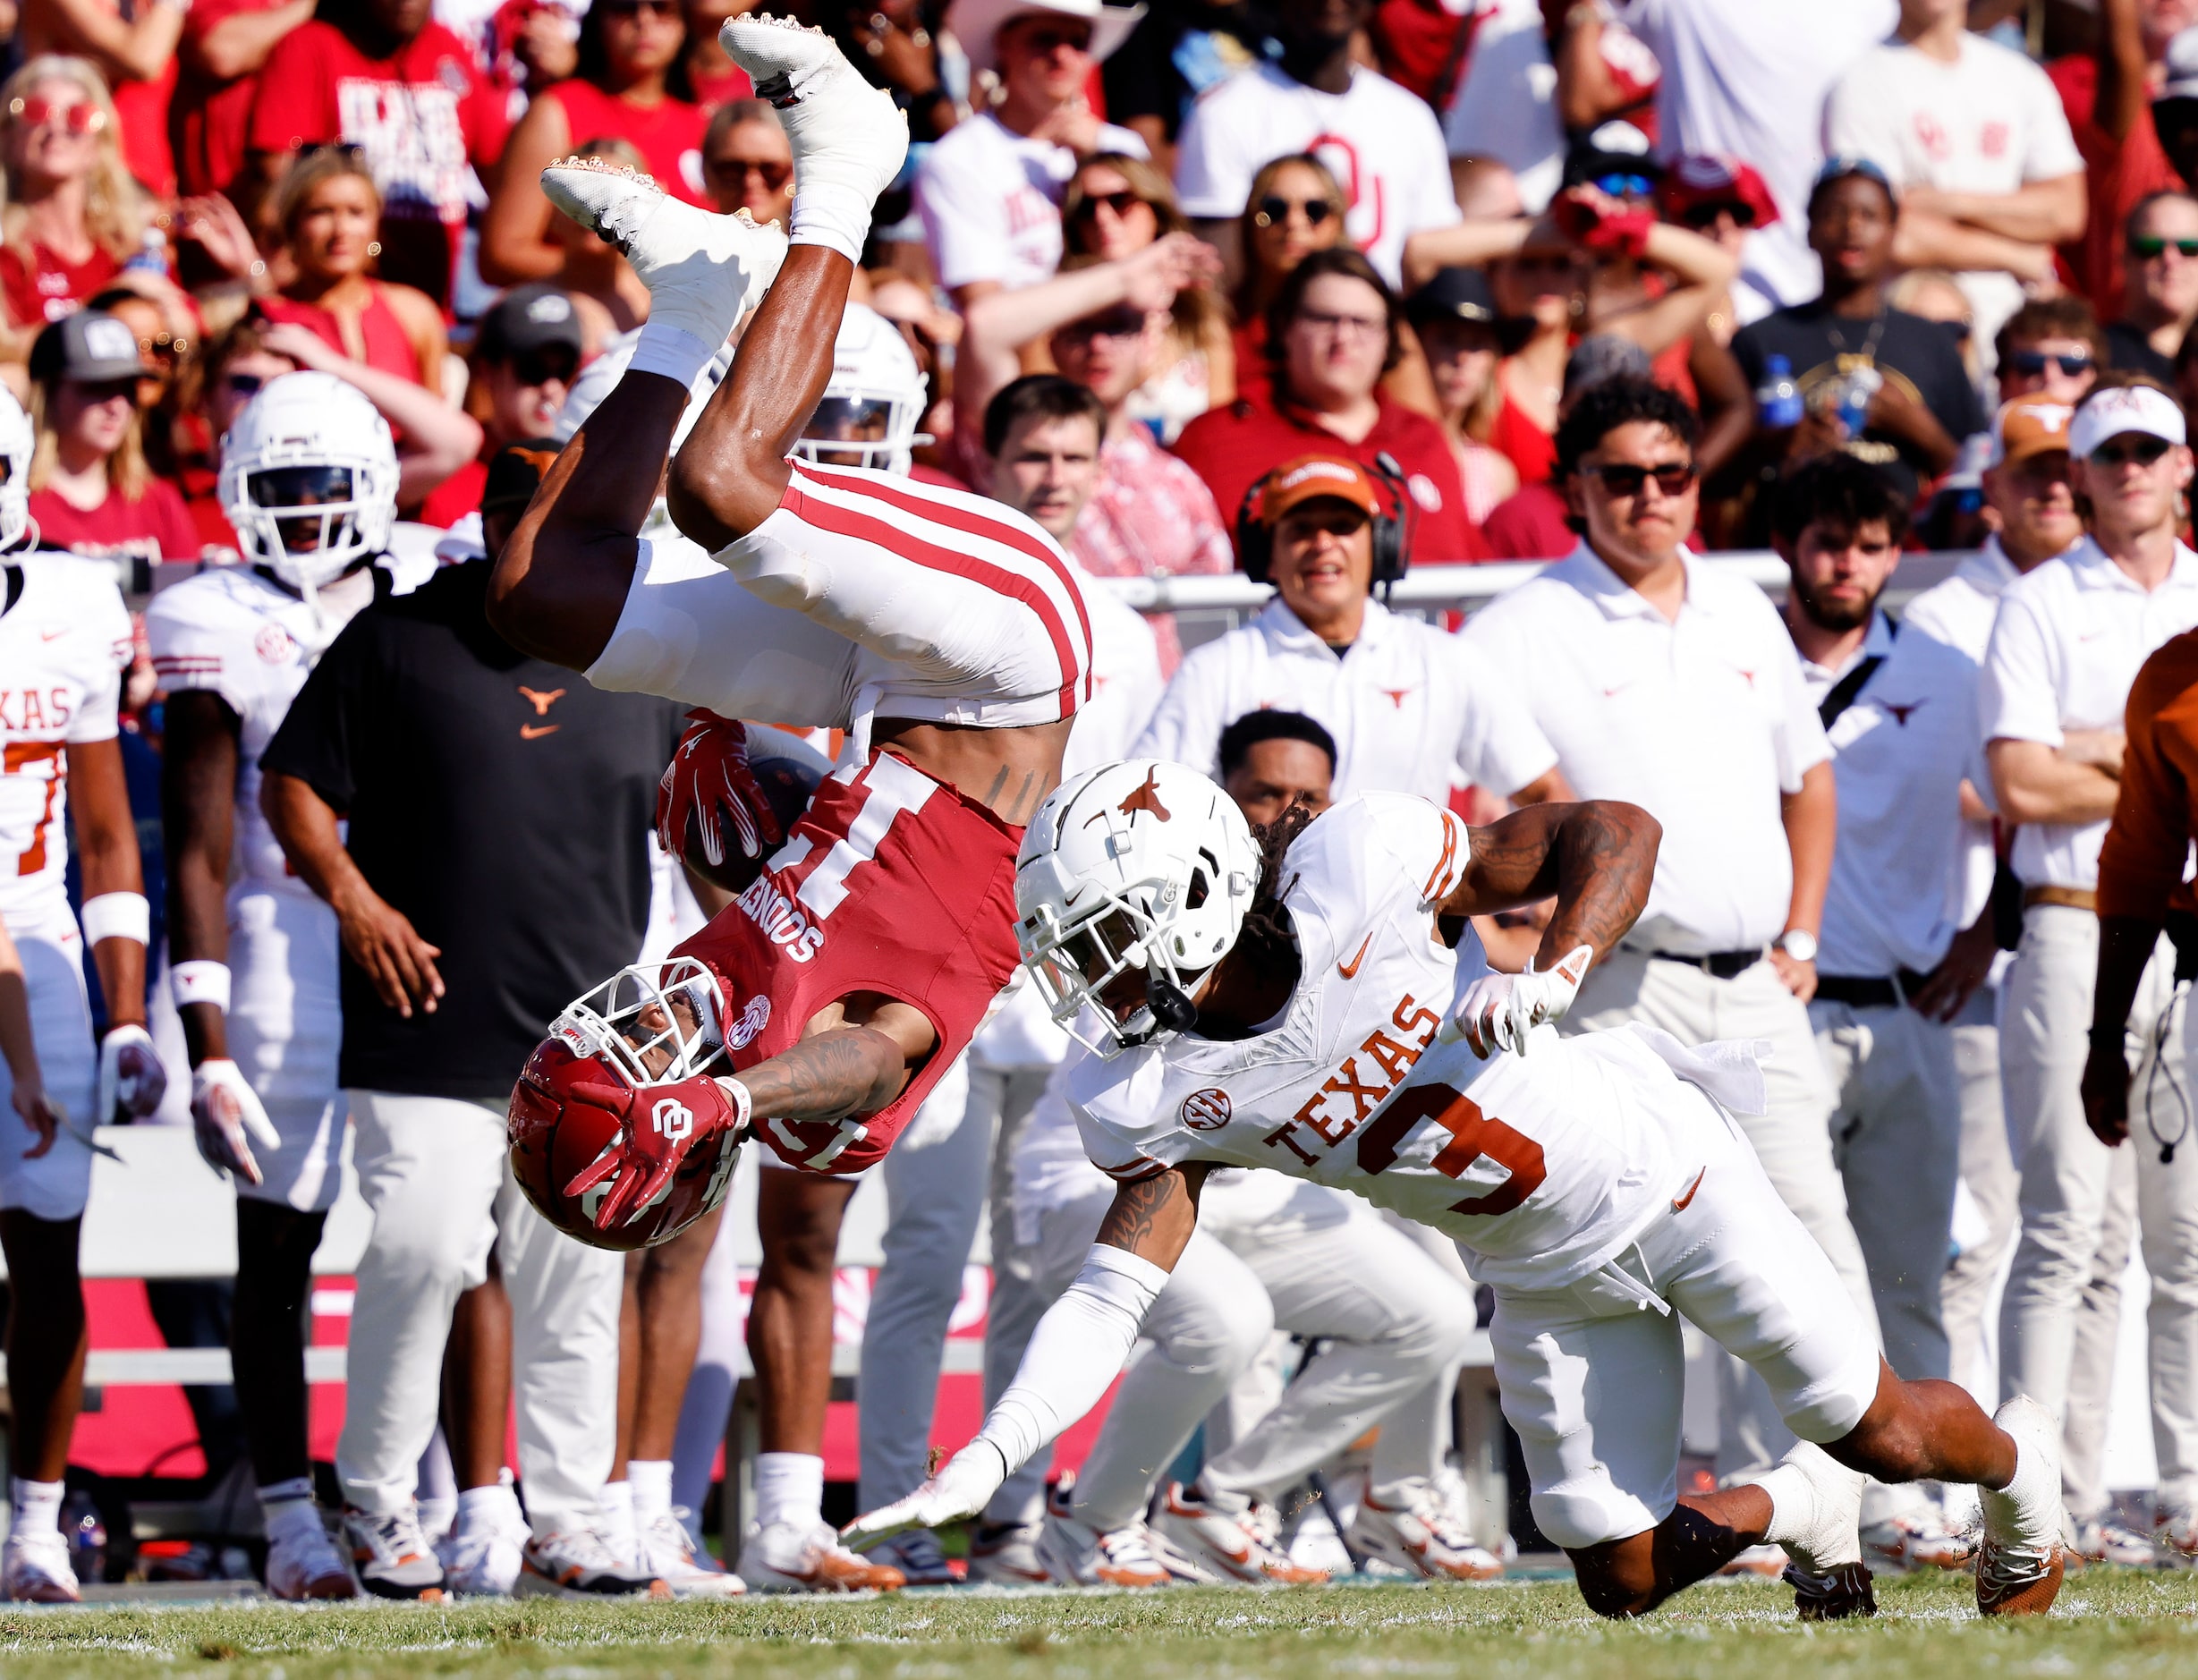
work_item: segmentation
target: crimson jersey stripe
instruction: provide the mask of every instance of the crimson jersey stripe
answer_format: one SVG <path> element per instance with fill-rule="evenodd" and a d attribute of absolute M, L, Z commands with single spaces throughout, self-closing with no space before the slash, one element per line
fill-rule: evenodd
<path fill-rule="evenodd" d="M 979 582 L 1030 607 L 1038 616 L 1051 642 L 1065 682 L 1058 692 L 1061 718 L 1073 717 L 1078 699 L 1078 664 L 1065 623 L 1052 600 L 1038 584 L 994 564 L 929 543 L 878 517 L 846 509 L 819 497 L 804 495 L 791 483 L 782 505 L 822 530 L 870 542 L 918 564 Z"/>
<path fill-rule="evenodd" d="M 1057 577 L 1074 605 L 1086 650 L 1093 647 L 1090 619 L 1078 581 L 1058 551 L 1024 530 L 958 504 L 935 501 L 912 494 L 901 485 L 849 471 L 835 471 L 803 463 L 803 472 L 827 479 L 836 490 L 873 497 L 900 510 L 1014 548 L 1045 565 Z M 1087 660 L 1082 699 L 1091 698 L 1092 675 Z"/>

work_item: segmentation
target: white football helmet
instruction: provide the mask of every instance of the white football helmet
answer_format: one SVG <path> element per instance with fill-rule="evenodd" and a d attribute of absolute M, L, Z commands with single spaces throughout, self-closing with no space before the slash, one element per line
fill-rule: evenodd
<path fill-rule="evenodd" d="M 10 391 L 0 386 L 0 553 L 14 549 L 30 530 L 31 522 L 28 505 L 30 472 L 36 440 L 28 415 Z"/>
<path fill-rule="evenodd" d="M 911 471 L 913 445 L 932 441 L 916 431 L 928 403 L 928 387 L 912 350 L 893 324 L 864 304 L 848 303 L 836 342 L 834 370 L 819 403 L 793 447 L 799 456 L 821 464 L 871 468 L 904 475 Z"/>
<path fill-rule="evenodd" d="M 1029 825 L 1019 853 L 1016 889 L 1019 949 L 1056 1021 L 1101 1056 L 1186 1029 L 1196 1017 L 1187 996 L 1235 945 L 1259 882 L 1260 864 L 1248 823 L 1230 797 L 1209 777 L 1177 763 L 1139 759 L 1099 767 L 1065 782 L 1045 801 Z M 1134 1000 L 1103 1001 L 1107 986 L 1131 968 L 1142 972 L 1146 986 Z M 1085 1036 L 1077 1018 L 1088 1004 L 1103 1022 L 1098 1041 Z"/>
<path fill-rule="evenodd" d="M 717 980 L 703 964 L 692 958 L 675 958 L 663 963 L 630 965 L 565 1006 L 550 1028 L 550 1036 L 562 1039 L 581 1057 L 597 1056 L 623 1082 L 634 1089 L 678 1082 L 702 1072 L 725 1051 L 723 997 Z"/>
<path fill-rule="evenodd" d="M 387 422 L 360 391 L 330 374 L 302 370 L 274 378 L 242 409 L 224 441 L 217 495 L 246 555 L 311 598 L 316 590 L 343 575 L 361 559 L 386 551 L 395 517 L 399 465 Z"/>

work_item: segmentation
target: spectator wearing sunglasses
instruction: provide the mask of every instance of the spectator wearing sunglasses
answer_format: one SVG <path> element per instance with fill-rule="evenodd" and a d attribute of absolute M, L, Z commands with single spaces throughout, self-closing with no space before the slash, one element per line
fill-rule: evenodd
<path fill-rule="evenodd" d="M 106 312 L 83 309 L 45 328 L 31 349 L 31 415 L 37 445 L 29 477 L 30 510 L 45 547 L 152 562 L 197 558 L 200 542 L 176 487 L 151 472 L 143 448 L 138 393 L 143 369 L 134 332 Z"/>
<path fill-rule="evenodd" d="M 776 113 L 767 102 L 746 98 L 720 106 L 711 115 L 702 145 L 704 180 L 713 207 L 723 215 L 745 208 L 754 221 L 788 225 L 793 189 L 792 151 Z"/>
<path fill-rule="evenodd" d="M 1868 157 L 1883 167 L 1902 199 L 1894 254 L 1900 266 L 1952 271 L 1971 302 L 1978 345 L 1989 347 L 2001 323 L 2022 304 L 2024 284 L 2043 284 L 2054 276 L 2054 246 L 2082 235 L 2086 212 L 2084 166 L 2057 92 L 2043 71 L 2022 53 L 1969 31 L 1965 0 L 1903 0 L 1894 38 L 1862 55 L 1834 86 L 1823 115 L 1827 152 Z"/>
<path fill-rule="evenodd" d="M 541 171 L 586 141 L 615 137 L 630 142 L 641 155 L 645 172 L 670 194 L 694 204 L 707 204 L 701 149 L 707 116 L 692 99 L 683 55 L 687 31 L 677 0 L 593 0 L 581 24 L 576 74 L 537 94 L 513 132 L 482 227 L 479 260 L 483 279 L 506 285 L 554 278 L 564 267 L 564 254 L 549 234 L 554 210 L 539 186 Z"/>
<path fill-rule="evenodd" d="M 972 91 L 977 114 L 948 131 L 918 165 L 915 196 L 936 276 L 963 310 L 989 293 L 1036 284 L 1055 273 L 1065 249 L 1058 205 L 1080 159 L 1102 152 L 1145 157 L 1146 142 L 1131 131 L 1100 122 L 1089 108 L 1085 91 L 1093 72 L 1124 40 L 1141 13 L 1091 0 L 955 0 L 948 19 L 980 83 Z"/>
<path fill-rule="evenodd" d="M 1175 174 L 1184 209 L 1233 266 L 1242 259 L 1235 245 L 1238 217 L 1260 165 L 1280 156 L 1314 150 L 1346 186 L 1346 232 L 1391 287 L 1400 284 L 1405 240 L 1416 233 L 1458 221 L 1441 132 L 1427 103 L 1352 58 L 1353 38 L 1371 20 L 1373 0 L 1279 0 L 1275 16 L 1282 53 L 1219 83 L 1201 97 L 1182 130 Z"/>
<path fill-rule="evenodd" d="M 135 336 L 142 369 L 138 395 L 146 454 L 154 471 L 165 478 L 178 479 L 181 462 L 203 453 L 206 440 L 195 413 L 197 319 L 188 296 L 147 275 L 129 271 L 125 281 L 94 296 L 86 307 L 109 312 L 129 327 Z"/>
<path fill-rule="evenodd" d="M 139 247 L 148 209 L 120 155 L 115 107 L 99 79 L 82 60 L 46 56 L 31 60 L 0 86 L 0 159 L 4 161 L 9 216 L 0 251 L 0 292 L 6 311 L 5 358 L 21 361 L 42 327 L 73 310 L 108 284 Z"/>
<path fill-rule="evenodd" d="M 125 164 L 134 178 L 157 198 L 172 198 L 176 185 L 167 120 L 173 67 L 187 6 L 132 4 L 126 0 L 30 0 L 21 6 L 15 48 L 25 56 L 67 55 L 89 65 L 112 92 L 117 119 L 116 133 Z"/>
<path fill-rule="evenodd" d="M 2089 301 L 2075 294 L 2066 293 L 2058 297 L 2029 300 L 2000 327 L 1994 346 L 1999 403 L 2033 398 L 2072 407 L 2087 395 L 2108 361 L 2107 342 Z"/>
<path fill-rule="evenodd" d="M 264 341 L 265 321 L 248 315 L 216 339 L 205 357 L 199 400 L 199 416 L 212 444 L 203 460 L 187 464 L 177 479 L 195 526 L 204 544 L 235 553 L 241 548 L 217 492 L 222 445 L 236 417 L 269 380 L 297 370 L 298 363 L 267 348 Z"/>
<path fill-rule="evenodd" d="M 479 454 L 427 496 L 419 515 L 421 523 L 446 528 L 481 507 L 490 459 L 505 445 L 548 437 L 584 357 L 583 329 L 573 299 L 555 286 L 537 284 L 516 287 L 504 294 L 480 320 L 471 357 L 466 405 L 482 434 Z"/>
<path fill-rule="evenodd" d="M 1260 167 L 1238 220 L 1239 275 L 1230 296 L 1235 324 L 1233 343 L 1236 393 L 1242 397 L 1264 398 L 1269 384 L 1267 312 L 1288 275 L 1310 254 L 1347 243 L 1345 230 L 1345 196 L 1325 163 L 1307 153 L 1277 157 Z"/>
<path fill-rule="evenodd" d="M 1440 270 L 1405 301 L 1405 315 L 1425 354 L 1441 410 L 1441 423 L 1459 468 L 1468 518 L 1483 526 L 1495 509 L 1520 488 L 1516 469 L 1507 457 L 1485 442 L 1501 401 L 1496 378 L 1503 346 L 1492 294 L 1484 276 L 1475 269 L 1455 267 Z"/>
<path fill-rule="evenodd" d="M 384 279 L 415 287 L 444 308 L 449 301 L 467 216 L 481 190 L 474 169 L 491 169 L 502 153 L 508 127 L 505 98 L 491 86 L 471 47 L 430 17 L 430 0 L 321 0 L 314 18 L 277 42 L 259 74 L 250 128 L 248 173 L 264 188 L 280 182 L 300 150 L 334 143 L 356 148 L 384 202 L 378 272 Z"/>
<path fill-rule="evenodd" d="M 2126 225 L 2126 266 L 2123 315 L 2105 328 L 2109 366 L 2166 383 L 2172 382 L 2175 355 L 2198 311 L 2198 199 L 2179 190 L 2151 194 L 2132 211 Z"/>

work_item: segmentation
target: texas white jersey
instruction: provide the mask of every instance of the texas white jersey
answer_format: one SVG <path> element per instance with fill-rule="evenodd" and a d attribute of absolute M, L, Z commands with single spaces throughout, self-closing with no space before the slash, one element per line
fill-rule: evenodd
<path fill-rule="evenodd" d="M 1104 1058 L 1085 1053 L 1065 1080 L 1091 1160 L 1117 1179 L 1133 1180 L 1188 1159 L 1271 1168 L 1348 1191 L 1442 1232 L 1475 1251 L 1477 1278 L 1522 1287 L 1559 1287 L 1606 1262 L 1684 1187 L 1668 1108 L 1710 1114 L 1698 1095 L 1663 1104 L 1680 1090 L 1667 1065 L 1630 1032 L 1560 1039 L 1540 1031 L 1527 1053 L 1480 1060 L 1462 1041 L 1437 1046 L 1435 1034 L 1458 988 L 1488 971 L 1471 932 L 1456 953 L 1441 943 L 1435 913 L 1464 874 L 1468 830 L 1454 814 L 1407 795 L 1370 794 L 1342 803 L 1314 819 L 1282 862 L 1303 975 L 1286 1013 L 1270 1029 L 1235 1043 L 1183 1036 Z"/>
<path fill-rule="evenodd" d="M 0 619 L 0 910 L 11 925 L 65 912 L 67 748 L 116 737 L 121 675 L 133 656 L 132 629 L 110 565 L 56 552 L 20 555 L 0 568 L 12 605 Z"/>
<path fill-rule="evenodd" d="M 373 567 L 323 587 L 313 607 L 255 567 L 242 564 L 211 567 L 157 594 L 146 613 L 146 627 L 156 674 L 165 691 L 200 689 L 217 694 L 240 718 L 232 877 L 281 883 L 287 877 L 284 854 L 261 810 L 259 760 L 313 666 L 350 618 L 374 597 Z"/>

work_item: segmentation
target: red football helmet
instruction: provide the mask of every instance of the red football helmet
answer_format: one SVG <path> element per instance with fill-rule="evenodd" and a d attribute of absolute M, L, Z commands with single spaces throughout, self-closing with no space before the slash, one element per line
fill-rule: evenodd
<path fill-rule="evenodd" d="M 630 967 L 567 1006 L 530 1058 L 512 1094 L 506 1116 L 512 1172 L 530 1202 L 557 1229 L 592 1246 L 624 1252 L 668 1241 L 724 1202 L 744 1133 L 730 1127 L 695 1144 L 658 1196 L 607 1230 L 595 1224 L 601 1203 L 621 1181 L 614 1175 L 574 1195 L 567 1188 L 604 1154 L 627 1140 L 626 1113 L 638 1109 L 631 1096 L 692 1084 L 722 1054 L 722 999 L 716 980 L 701 963 L 683 957 L 658 967 Z M 672 1103 L 683 1119 L 688 1109 Z"/>

